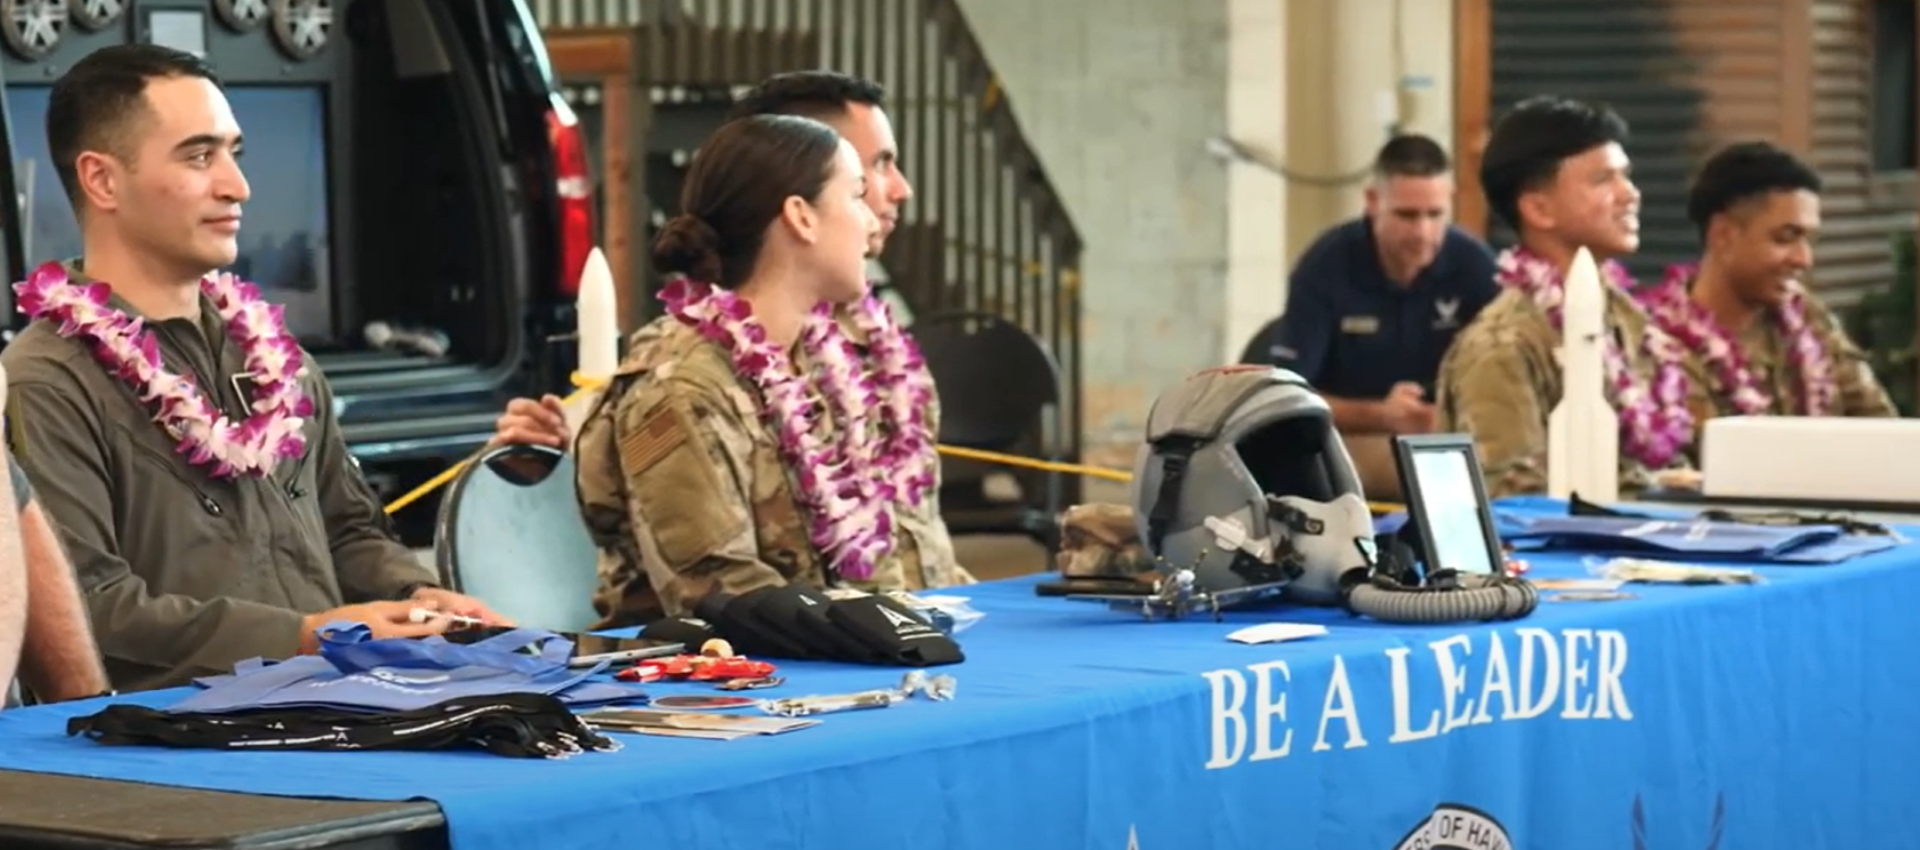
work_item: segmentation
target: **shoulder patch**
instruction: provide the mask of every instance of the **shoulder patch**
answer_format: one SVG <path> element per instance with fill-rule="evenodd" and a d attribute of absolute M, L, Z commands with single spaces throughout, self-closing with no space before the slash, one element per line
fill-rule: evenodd
<path fill-rule="evenodd" d="M 621 436 L 619 440 L 619 448 L 622 467 L 629 475 L 636 474 L 652 467 L 690 439 L 690 427 L 679 407 L 668 404 L 641 422 L 639 427 Z"/>

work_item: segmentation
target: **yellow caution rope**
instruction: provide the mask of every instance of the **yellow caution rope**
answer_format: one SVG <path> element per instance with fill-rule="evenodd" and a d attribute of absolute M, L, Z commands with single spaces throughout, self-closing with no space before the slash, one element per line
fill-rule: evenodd
<path fill-rule="evenodd" d="M 384 509 L 386 514 L 391 515 L 404 508 L 450 482 L 467 466 L 490 449 L 484 447 L 466 458 L 456 463 L 409 492 L 387 504 Z M 589 378 L 576 371 L 571 376 L 571 381 L 577 389 L 563 400 L 563 404 L 571 402 L 585 393 L 605 385 L 605 380 Z"/>
<path fill-rule="evenodd" d="M 937 451 L 945 456 L 1000 465 L 1082 476 L 1123 483 L 1130 482 L 1133 477 L 1129 472 L 1096 466 L 1042 460 L 990 451 L 938 444 Z M 384 508 L 389 515 L 398 511 L 451 481 L 466 466 L 487 450 L 482 449 L 390 503 Z M 573 384 L 579 388 L 562 402 L 567 403 L 585 393 L 604 385 L 603 381 L 588 378 L 577 372 L 571 376 Z M 1373 513 L 1395 513 L 1405 509 L 1400 504 L 1369 501 L 1368 506 Z"/>

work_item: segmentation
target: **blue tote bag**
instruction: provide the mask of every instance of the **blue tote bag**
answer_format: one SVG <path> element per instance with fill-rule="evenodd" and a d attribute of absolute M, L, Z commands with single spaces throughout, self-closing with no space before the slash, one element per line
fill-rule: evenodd
<path fill-rule="evenodd" d="M 539 629 L 517 629 L 471 644 L 455 644 L 440 638 L 375 640 L 365 624 L 342 622 L 322 627 L 320 653 L 271 664 L 259 658 L 237 665 L 235 675 L 198 680 L 203 689 L 166 709 L 173 713 L 217 713 L 250 709 L 309 707 L 378 712 L 417 710 L 455 698 L 515 693 L 542 693 L 575 705 L 644 700 L 644 692 L 614 683 L 588 681 L 607 667 L 606 661 L 589 668 L 568 668 L 573 642 Z"/>
<path fill-rule="evenodd" d="M 1635 556 L 1708 562 L 1740 562 L 1774 564 L 1831 564 L 1895 546 L 1899 541 L 1889 536 L 1850 535 L 1838 525 L 1774 526 L 1695 519 L 1664 519 L 1649 517 L 1570 516 L 1529 518 L 1518 528 L 1501 535 L 1521 549 L 1569 550 L 1604 556 Z"/>

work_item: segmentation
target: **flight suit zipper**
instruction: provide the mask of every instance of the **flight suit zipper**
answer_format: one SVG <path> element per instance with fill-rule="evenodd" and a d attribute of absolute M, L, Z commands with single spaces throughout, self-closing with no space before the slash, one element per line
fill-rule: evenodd
<path fill-rule="evenodd" d="M 179 457 L 159 451 L 139 442 L 137 437 L 133 443 L 136 450 L 154 457 L 169 474 L 193 493 L 203 509 L 210 515 L 216 517 L 224 517 L 224 511 L 222 506 L 189 477 L 177 468 Z"/>
<path fill-rule="evenodd" d="M 308 491 L 300 485 L 300 479 L 310 455 L 314 449 L 310 440 L 308 446 L 296 460 L 290 479 L 284 487 L 279 488 L 287 499 L 290 507 L 300 499 L 308 495 Z"/>

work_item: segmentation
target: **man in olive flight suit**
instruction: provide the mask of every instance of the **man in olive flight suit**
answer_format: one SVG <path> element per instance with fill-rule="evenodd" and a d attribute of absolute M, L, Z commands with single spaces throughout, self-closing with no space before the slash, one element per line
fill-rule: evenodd
<path fill-rule="evenodd" d="M 336 620 L 366 623 L 376 637 L 418 636 L 445 630 L 444 617 L 416 624 L 410 614 L 421 606 L 496 621 L 483 604 L 434 586 L 434 575 L 394 538 L 382 508 L 346 451 L 327 384 L 310 361 L 298 383 L 313 411 L 300 423 L 305 449 L 255 472 L 227 476 L 180 449 L 167 404 L 141 397 L 137 381 L 82 329 L 46 317 L 35 321 L 0 357 L 9 375 L 9 441 L 72 557 L 110 678 L 121 691 L 181 685 L 253 657 L 283 658 L 316 648 L 316 628 Z M 188 54 L 148 44 L 103 48 L 76 63 L 53 87 L 47 117 L 48 144 L 81 226 L 85 255 L 61 268 L 71 287 L 105 281 L 112 290 L 105 308 L 140 317 L 163 366 L 149 391 L 162 400 L 184 380 L 223 417 L 240 422 L 256 410 L 255 377 L 290 349 L 248 349 L 202 291 L 201 279 L 234 261 L 246 181 L 237 164 L 241 133 L 220 86 L 204 62 Z M 35 279 L 58 280 L 44 268 Z"/>

